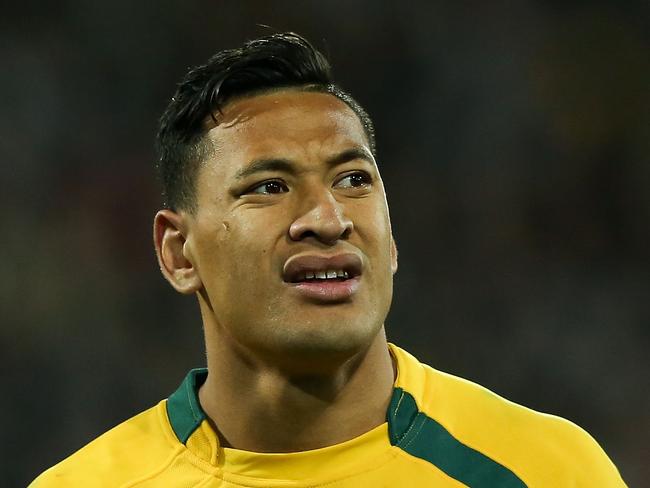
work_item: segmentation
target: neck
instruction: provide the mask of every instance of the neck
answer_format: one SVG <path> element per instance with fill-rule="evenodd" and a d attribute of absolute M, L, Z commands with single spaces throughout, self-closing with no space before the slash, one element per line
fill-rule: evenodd
<path fill-rule="evenodd" d="M 340 443 L 358 436 L 384 423 L 395 377 L 383 327 L 369 347 L 325 371 L 306 375 L 293 374 L 265 363 L 252 362 L 235 351 L 221 340 L 211 340 L 206 328 L 206 341 L 208 352 L 208 378 L 199 391 L 201 405 L 219 433 L 223 446 L 257 452 L 294 452 L 315 449 Z"/>

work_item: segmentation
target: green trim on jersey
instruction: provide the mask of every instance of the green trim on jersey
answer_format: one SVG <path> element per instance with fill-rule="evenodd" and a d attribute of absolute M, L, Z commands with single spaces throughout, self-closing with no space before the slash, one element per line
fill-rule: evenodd
<path fill-rule="evenodd" d="M 481 453 L 465 445 L 455 438 L 440 424 L 419 410 L 413 396 L 401 388 L 395 387 L 393 393 L 387 414 L 390 442 L 410 454 L 433 464 L 449 476 L 472 488 L 525 488 L 526 484 L 510 470 Z"/>
<path fill-rule="evenodd" d="M 170 423 L 174 432 L 181 443 L 185 444 L 191 435 L 207 417 L 200 405 L 198 399 L 198 389 L 205 382 L 208 373 L 207 368 L 197 368 L 191 370 L 187 375 L 177 390 L 168 398 L 167 405 L 167 412 Z"/>
<path fill-rule="evenodd" d="M 399 387 L 395 387 L 387 413 L 388 431 L 391 444 L 416 457 L 431 463 L 449 476 L 472 488 L 525 488 L 526 484 L 511 471 L 502 465 L 459 441 L 440 424 L 420 411 L 413 396 Z M 191 435 L 207 417 L 198 400 L 198 389 L 204 382 L 208 374 L 206 368 L 198 368 L 190 371 L 178 389 L 167 400 L 167 412 L 171 426 L 179 441 L 185 444 Z"/>

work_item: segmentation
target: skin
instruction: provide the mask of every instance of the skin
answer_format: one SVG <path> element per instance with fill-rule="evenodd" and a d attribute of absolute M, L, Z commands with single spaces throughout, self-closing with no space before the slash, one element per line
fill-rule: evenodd
<path fill-rule="evenodd" d="M 178 292 L 197 295 L 204 325 L 209 375 L 199 394 L 200 403 L 217 430 L 223 445 L 256 452 L 291 452 L 318 448 L 346 441 L 383 424 L 395 377 L 383 326 L 392 298 L 392 278 L 397 268 L 397 256 L 383 184 L 360 121 L 346 104 L 329 94 L 284 89 L 229 102 L 207 134 L 215 149 L 199 169 L 196 181 L 196 211 L 160 210 L 154 220 L 154 240 L 162 273 Z M 364 264 L 358 290 L 351 298 L 327 303 L 304 297 L 283 280 L 283 263 L 296 254 L 330 255 L 354 252 Z M 267 164 L 280 158 L 285 164 Z"/>

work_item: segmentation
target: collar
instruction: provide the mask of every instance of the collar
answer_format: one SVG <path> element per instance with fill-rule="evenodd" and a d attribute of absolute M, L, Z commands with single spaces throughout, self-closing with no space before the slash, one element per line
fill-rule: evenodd
<path fill-rule="evenodd" d="M 321 468 L 331 477 L 333 465 L 340 474 L 362 466 L 367 469 L 370 464 L 384 463 L 390 454 L 391 447 L 399 441 L 412 422 L 418 406 L 403 401 L 403 390 L 399 387 L 406 378 L 408 368 L 404 368 L 405 352 L 389 343 L 389 350 L 395 362 L 398 373 L 385 422 L 372 430 L 348 441 L 331 446 L 307 451 L 288 453 L 258 453 L 219 446 L 219 440 L 199 402 L 198 392 L 208 375 L 207 368 L 191 369 L 179 387 L 166 401 L 167 417 L 176 438 L 198 457 L 235 475 L 244 475 L 248 477 L 284 479 L 304 479 L 317 477 Z"/>

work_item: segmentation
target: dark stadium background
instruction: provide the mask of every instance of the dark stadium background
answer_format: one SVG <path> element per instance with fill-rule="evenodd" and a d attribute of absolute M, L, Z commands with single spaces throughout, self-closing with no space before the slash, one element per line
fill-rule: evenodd
<path fill-rule="evenodd" d="M 437 368 L 474 380 L 517 402 L 573 420 L 596 436 L 632 487 L 649 480 L 650 394 L 649 372 L 650 316 L 650 131 L 649 3 L 642 1 L 272 1 L 70 1 L 4 4 L 0 18 L 0 114 L 2 255 L 0 353 L 2 388 L 0 407 L 0 479 L 3 486 L 23 486 L 37 474 L 110 427 L 172 393 L 189 368 L 204 364 L 201 326 L 194 298 L 177 296 L 159 275 L 151 242 L 151 220 L 160 201 L 152 167 L 152 142 L 157 118 L 187 67 L 204 61 L 212 52 L 273 31 L 296 30 L 330 54 L 338 81 L 364 104 L 376 122 L 380 165 L 388 192 L 400 258 L 393 309 L 387 321 L 389 338 Z"/>

